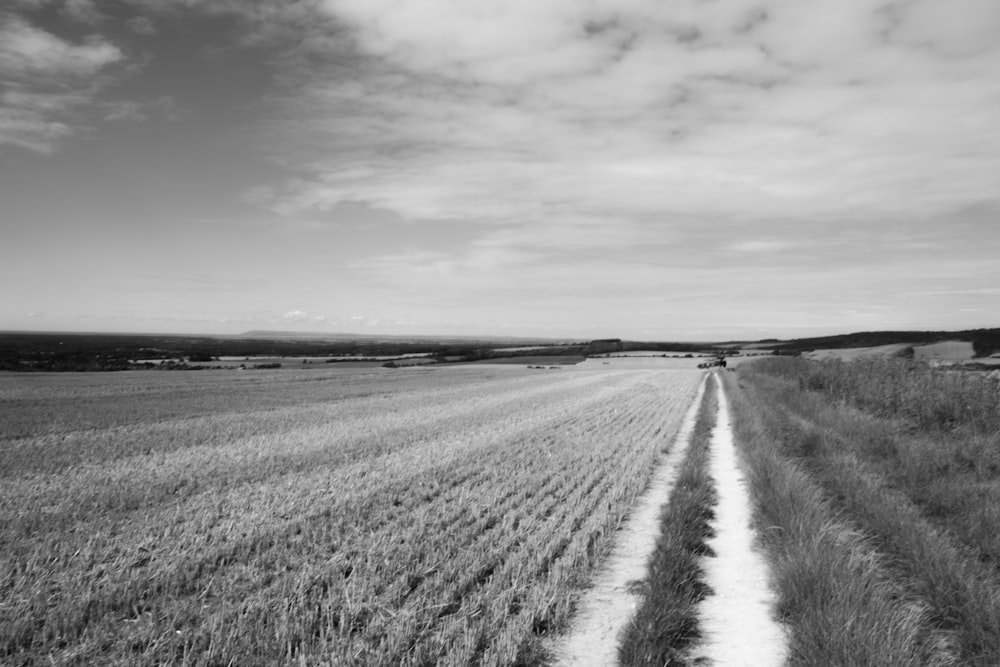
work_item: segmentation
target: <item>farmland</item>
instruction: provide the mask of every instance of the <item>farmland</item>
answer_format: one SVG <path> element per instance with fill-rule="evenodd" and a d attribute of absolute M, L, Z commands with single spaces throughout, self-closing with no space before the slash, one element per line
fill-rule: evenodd
<path fill-rule="evenodd" d="M 702 376 L 700 371 L 647 363 L 583 364 L 552 373 L 496 365 L 422 369 L 347 368 L 180 374 L 150 372 L 0 375 L 0 662 L 7 664 L 512 664 L 542 660 L 543 638 L 565 629 L 579 588 L 610 549 L 614 532 L 644 488 L 662 450 L 669 446 Z"/>
<path fill-rule="evenodd" d="M 360 665 L 547 665 L 589 601 L 587 589 L 596 579 L 661 473 L 676 475 L 644 576 L 633 589 L 636 612 L 615 648 L 623 664 L 691 664 L 713 636 L 707 614 L 721 565 L 738 551 L 713 541 L 739 466 L 751 497 L 754 539 L 767 562 L 774 598 L 750 613 L 782 622 L 789 665 L 996 665 L 1000 657 L 1000 385 L 986 373 L 935 368 L 916 359 L 861 355 L 850 361 L 768 356 L 714 374 L 685 452 L 678 433 L 703 378 L 696 359 L 626 356 L 544 367 L 497 363 L 399 368 L 341 366 L 247 371 L 0 374 L 0 664 Z M 715 469 L 728 432 L 740 460 Z"/>

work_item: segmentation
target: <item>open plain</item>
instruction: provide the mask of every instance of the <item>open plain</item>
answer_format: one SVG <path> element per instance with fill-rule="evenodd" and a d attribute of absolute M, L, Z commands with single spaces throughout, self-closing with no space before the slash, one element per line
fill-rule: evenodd
<path fill-rule="evenodd" d="M 2 445 L 0 449 L 0 663 L 13 664 L 504 664 L 542 660 L 542 638 L 565 629 L 578 590 L 610 550 L 616 530 L 649 480 L 660 453 L 670 445 L 703 375 L 673 360 L 624 360 L 542 371 L 507 366 L 389 369 L 378 368 L 182 373 L 9 374 L 0 378 Z"/>
<path fill-rule="evenodd" d="M 1000 385 L 988 374 L 938 368 L 913 360 L 866 356 L 850 361 L 774 357 L 743 361 L 707 380 L 694 359 L 629 356 L 550 366 L 503 363 L 395 368 L 345 366 L 212 372 L 0 373 L 0 663 L 16 665 L 550 665 L 583 646 L 587 660 L 635 665 L 728 663 L 733 633 L 719 629 L 713 609 L 738 610 L 740 628 L 778 620 L 782 641 L 769 642 L 760 659 L 792 665 L 995 665 L 1000 657 L 1000 581 L 997 564 Z M 752 552 L 764 556 L 753 594 L 725 584 Z M 630 540 L 634 523 L 646 545 L 636 553 Z"/>

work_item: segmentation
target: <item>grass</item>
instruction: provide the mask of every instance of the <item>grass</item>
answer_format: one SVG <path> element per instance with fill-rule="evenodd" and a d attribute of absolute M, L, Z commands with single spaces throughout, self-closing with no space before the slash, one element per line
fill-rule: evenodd
<path fill-rule="evenodd" d="M 753 446 L 768 451 L 776 466 L 795 470 L 842 528 L 856 535 L 882 574 L 919 615 L 926 650 L 932 651 L 923 661 L 951 659 L 964 665 L 1000 665 L 1000 578 L 997 571 L 1000 494 L 997 435 L 992 425 L 996 415 L 995 388 L 976 376 L 930 369 L 895 360 L 811 364 L 800 360 L 769 360 L 740 370 L 742 420 L 757 434 Z M 976 391 L 966 399 L 970 387 Z"/>
<path fill-rule="evenodd" d="M 1000 418 L 1000 384 L 975 373 L 935 370 L 894 360 L 875 363 L 810 365 L 796 362 L 755 367 L 755 373 L 770 378 L 787 378 L 792 374 L 817 378 L 809 383 L 819 388 L 816 395 L 840 399 L 823 410 L 807 408 L 817 421 L 816 437 L 827 434 L 835 436 L 837 450 L 850 454 L 884 480 L 885 486 L 904 494 L 939 531 L 946 532 L 963 545 L 976 551 L 978 559 L 1000 568 L 1000 427 L 994 423 Z M 872 406 L 825 389 L 833 385 L 826 375 L 828 371 L 849 379 L 835 385 L 877 386 L 886 382 L 884 377 L 899 377 L 904 388 L 875 392 L 895 397 Z M 948 386 L 955 386 L 954 396 L 965 406 L 960 410 L 949 406 L 957 400 L 939 396 Z M 790 405 L 800 405 L 806 398 L 787 395 L 779 399 Z M 929 415 L 947 416 L 932 420 Z"/>
<path fill-rule="evenodd" d="M 649 573 L 642 590 L 642 600 L 633 618 L 625 629 L 619 651 L 620 664 L 627 667 L 674 665 L 685 664 L 685 651 L 699 636 L 697 625 L 697 605 L 708 593 L 699 561 L 707 552 L 706 539 L 711 536 L 711 523 L 716 496 L 713 482 L 708 473 L 709 440 L 715 421 L 718 402 L 715 382 L 708 382 L 687 451 L 669 500 L 660 515 L 660 536 L 648 566 Z"/>
<path fill-rule="evenodd" d="M 541 638 L 565 628 L 576 592 L 608 550 L 617 527 L 648 480 L 659 450 L 674 435 L 701 375 L 691 371 L 618 371 L 559 373 L 468 367 L 418 373 L 348 369 L 264 372 L 231 387 L 212 376 L 119 375 L 0 378 L 0 423 L 13 423 L 0 445 L 0 664 L 358 665 L 529 664 L 543 661 Z"/>
<path fill-rule="evenodd" d="M 762 359 L 754 363 L 755 372 L 793 380 L 801 390 L 819 391 L 879 417 L 903 420 L 920 431 L 950 431 L 960 427 L 970 432 L 1000 433 L 1000 383 L 975 373 L 942 370 L 905 360 L 879 357 L 861 358 L 848 362 L 836 360 L 810 361 L 799 358 L 780 357 Z"/>
<path fill-rule="evenodd" d="M 748 383 L 735 383 L 732 374 L 725 374 L 733 415 L 734 433 L 744 455 L 758 522 L 757 529 L 770 563 L 777 592 L 779 616 L 788 629 L 789 665 L 950 665 L 947 636 L 931 624 L 927 606 L 892 570 L 889 560 L 875 549 L 871 539 L 844 520 L 834 501 L 804 468 L 791 450 L 802 445 L 799 436 L 787 422 L 780 419 L 781 404 L 763 397 Z"/>

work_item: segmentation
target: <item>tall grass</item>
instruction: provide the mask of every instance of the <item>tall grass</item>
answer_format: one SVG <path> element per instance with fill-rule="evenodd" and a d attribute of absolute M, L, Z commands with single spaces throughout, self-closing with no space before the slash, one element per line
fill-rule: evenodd
<path fill-rule="evenodd" d="M 753 371 L 795 380 L 801 390 L 821 391 L 835 398 L 849 403 L 877 416 L 906 420 L 917 428 L 942 430 L 964 428 L 983 433 L 1000 432 L 1000 383 L 979 374 L 938 369 L 903 359 L 880 357 L 862 358 L 847 362 L 835 359 L 817 361 L 788 357 L 773 357 L 754 361 Z"/>
<path fill-rule="evenodd" d="M 910 590 L 907 580 L 898 578 L 889 559 L 878 551 L 870 538 L 843 520 L 835 502 L 799 463 L 796 454 L 809 448 L 789 420 L 782 419 L 782 406 L 726 373 L 727 391 L 733 411 L 734 434 L 747 466 L 759 534 L 772 569 L 780 616 L 788 631 L 789 664 L 805 666 L 898 666 L 954 664 L 948 634 L 933 626 L 928 604 Z"/>
<path fill-rule="evenodd" d="M 619 651 L 619 663 L 626 667 L 675 665 L 684 664 L 686 649 L 700 636 L 697 625 L 697 604 L 709 593 L 699 561 L 707 552 L 706 539 L 710 537 L 716 493 L 708 470 L 709 444 L 711 431 L 715 424 L 718 402 L 716 382 L 708 381 L 685 459 L 669 498 L 660 515 L 660 536 L 649 562 L 647 579 L 643 583 L 641 604 L 623 634 Z"/>
<path fill-rule="evenodd" d="M 772 393 L 774 400 L 805 414 L 817 425 L 811 438 L 834 437 L 836 450 L 850 453 L 884 480 L 886 486 L 903 493 L 937 529 L 946 532 L 977 553 L 978 559 L 1000 567 L 1000 383 L 975 373 L 935 369 L 890 359 L 849 362 L 812 362 L 800 359 L 770 359 L 749 366 L 742 375 Z M 847 388 L 862 394 L 893 396 L 892 400 L 856 400 Z M 767 383 L 767 378 L 782 378 L 793 384 Z"/>
<path fill-rule="evenodd" d="M 934 627 L 952 637 L 952 651 L 963 664 L 1000 665 L 1000 541 L 1000 482 L 997 464 L 997 434 L 983 431 L 991 416 L 971 411 L 956 419 L 921 421 L 928 399 L 915 389 L 923 377 L 930 397 L 959 374 L 920 368 L 899 382 L 914 384 L 909 391 L 895 391 L 899 401 L 891 419 L 886 412 L 849 398 L 831 401 L 838 394 L 832 387 L 879 385 L 884 381 L 868 376 L 879 364 L 816 364 L 818 369 L 809 368 L 810 361 L 781 361 L 741 368 L 741 384 L 756 406 L 758 416 L 775 439 L 776 451 L 806 472 L 844 519 L 889 563 L 896 579 L 926 607 L 926 616 Z M 803 377 L 814 390 L 801 391 Z M 902 367 L 894 360 L 885 366 L 891 370 Z M 832 368 L 837 384 L 827 383 Z M 808 377 L 819 378 L 825 382 L 809 382 Z"/>

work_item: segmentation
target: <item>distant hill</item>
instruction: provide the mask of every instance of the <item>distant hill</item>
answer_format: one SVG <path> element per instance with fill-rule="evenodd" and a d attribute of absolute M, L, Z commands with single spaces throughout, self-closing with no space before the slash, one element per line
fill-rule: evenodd
<path fill-rule="evenodd" d="M 975 357 L 985 357 L 1000 351 L 1000 329 L 977 329 L 961 331 L 878 331 L 799 339 L 717 344 L 688 342 L 634 341 L 616 339 L 576 340 L 499 336 L 376 335 L 352 333 L 302 332 L 254 330 L 237 335 L 191 335 L 28 332 L 0 332 L 0 370 L 21 371 L 75 371 L 126 370 L 142 366 L 136 360 L 167 360 L 210 361 L 222 356 L 258 357 L 309 356 L 341 356 L 391 358 L 417 354 L 432 356 L 438 361 L 502 359 L 539 353 L 538 348 L 546 348 L 545 354 L 573 356 L 635 351 L 653 351 L 700 354 L 733 354 L 738 347 L 747 346 L 780 354 L 795 354 L 824 349 L 869 348 L 899 345 L 916 348 L 946 341 L 964 341 L 971 344 Z"/>
<path fill-rule="evenodd" d="M 473 336 L 467 335 L 417 335 L 323 332 L 253 330 L 239 334 L 237 338 L 252 339 L 283 339 L 324 341 L 324 340 L 370 342 L 411 342 L 449 344 L 460 344 L 483 343 L 495 346 L 500 345 L 520 346 L 527 345 L 553 345 L 570 343 L 569 339 L 530 337 L 519 337 L 488 335 Z"/>
<path fill-rule="evenodd" d="M 178 360 L 209 362 L 223 356 L 252 357 L 334 357 L 338 356 L 388 358 L 419 354 L 432 355 L 439 359 L 460 358 L 482 359 L 492 356 L 509 356 L 523 353 L 524 348 L 545 348 L 553 354 L 579 354 L 589 346 L 587 341 L 573 343 L 552 339 L 493 336 L 377 336 L 357 334 L 268 331 L 251 331 L 240 335 L 183 335 L 50 332 L 0 332 L 0 370 L 19 371 L 94 371 L 125 370 L 144 367 L 151 360 Z M 507 352 L 506 347 L 519 349 Z"/>
<path fill-rule="evenodd" d="M 348 333 L 312 332 L 286 331 L 258 330 L 251 330 L 235 335 L 239 338 L 265 339 L 267 338 L 304 338 L 320 340 L 333 339 L 357 339 L 366 337 L 358 334 Z"/>
<path fill-rule="evenodd" d="M 988 356 L 1000 350 L 1000 328 L 956 331 L 891 331 L 859 332 L 840 335 L 787 340 L 776 342 L 768 341 L 762 348 L 788 353 L 798 353 L 820 349 L 838 349 L 872 347 L 904 343 L 910 345 L 924 345 L 945 341 L 962 341 L 971 342 L 977 357 Z"/>

